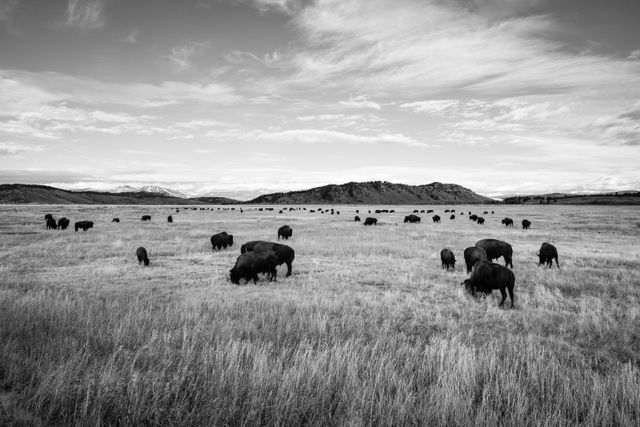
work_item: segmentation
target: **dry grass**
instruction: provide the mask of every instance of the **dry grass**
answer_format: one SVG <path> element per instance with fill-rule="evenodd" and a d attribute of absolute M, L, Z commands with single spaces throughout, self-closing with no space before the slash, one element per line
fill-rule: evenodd
<path fill-rule="evenodd" d="M 0 235 L 0 424 L 251 425 L 255 424 L 314 425 L 638 425 L 640 418 L 640 249 L 636 207 L 493 206 L 484 228 L 462 217 L 436 225 L 423 213 L 423 224 L 402 224 L 402 218 L 414 207 L 396 207 L 396 214 L 378 214 L 380 226 L 365 227 L 352 221 L 356 208 L 364 218 L 369 207 L 338 207 L 342 215 L 246 211 L 183 211 L 178 214 L 169 207 L 3 206 Z M 462 250 L 487 236 L 508 240 L 514 247 L 516 310 L 498 309 L 498 295 L 475 301 L 463 293 L 460 284 L 465 277 Z M 231 285 L 227 276 L 245 240 L 275 239 L 277 227 L 286 223 L 295 230 L 290 244 L 296 251 L 292 277 L 284 278 L 285 266 L 280 267 L 278 282 L 243 286 Z M 93 219 L 96 227 L 88 232 L 45 231 L 43 216 L 47 212 L 74 220 Z M 562 270 L 538 268 L 536 253 L 543 240 L 558 246 Z M 233 248 L 212 254 L 208 237 L 224 229 L 235 236 Z M 439 251 L 451 247 L 458 260 L 455 273 L 440 269 Z M 140 269 L 134 256 L 137 246 L 146 246 L 152 265 Z M 503 216 L 513 217 L 518 227 L 508 230 L 499 224 Z M 518 223 L 525 217 L 532 221 L 532 230 L 522 231 Z M 456 206 L 456 210 L 482 212 L 488 207 Z M 151 224 L 138 220 L 144 212 L 154 215 Z M 121 224 L 109 222 L 119 215 Z M 171 213 L 175 223 L 165 223 Z"/>

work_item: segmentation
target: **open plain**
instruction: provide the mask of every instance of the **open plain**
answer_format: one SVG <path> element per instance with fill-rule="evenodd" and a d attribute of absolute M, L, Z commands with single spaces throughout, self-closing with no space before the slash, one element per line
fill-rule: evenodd
<path fill-rule="evenodd" d="M 282 425 L 638 425 L 640 418 L 640 256 L 638 207 L 518 205 L 457 206 L 333 206 L 341 215 L 304 211 L 258 211 L 256 207 L 202 210 L 157 206 L 49 206 L 15 205 L 0 207 L 0 424 L 211 425 L 277 424 Z M 467 276 L 462 251 L 484 237 L 508 241 L 514 248 L 515 310 L 498 308 L 499 292 L 479 300 L 464 293 L 461 283 Z M 251 240 L 276 240 L 276 229 L 285 223 L 293 227 L 293 237 L 284 243 L 296 249 L 292 277 L 285 278 L 286 266 L 278 267 L 278 281 L 236 286 L 227 279 L 244 242 Z M 545 240 L 558 248 L 561 269 L 539 267 L 536 252 Z M 232 248 L 212 253 L 210 235 L 224 230 L 235 236 Z M 421 224 L 404 224 L 401 220 L 415 209 L 434 209 L 443 222 L 434 225 L 430 214 L 420 213 Z M 44 213 L 72 220 L 68 230 L 45 230 Z M 456 271 L 442 270 L 439 253 L 445 246 L 455 252 Z M 139 267 L 134 253 L 140 245 L 149 251 L 150 267 Z M 366 227 L 352 220 L 358 208 L 360 217 L 377 216 L 379 225 Z M 94 220 L 93 230 L 73 232 L 74 221 Z M 483 227 L 467 219 L 469 210 L 486 218 Z M 513 218 L 516 226 L 508 229 L 499 223 L 504 216 Z M 381 208 L 396 209 L 394 214 L 367 214 Z M 525 217 L 532 222 L 531 230 L 522 230 L 520 223 Z M 456 220 L 450 220 L 445 208 L 456 208 Z M 151 222 L 140 222 L 142 214 L 152 215 Z"/>

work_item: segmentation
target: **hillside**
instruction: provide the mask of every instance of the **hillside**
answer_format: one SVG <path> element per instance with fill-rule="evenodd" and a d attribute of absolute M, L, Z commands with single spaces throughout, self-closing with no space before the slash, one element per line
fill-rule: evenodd
<path fill-rule="evenodd" d="M 126 192 L 114 193 L 90 191 L 69 191 L 47 186 L 39 185 L 13 184 L 2 184 L 0 188 L 0 203 L 5 204 L 111 204 L 167 205 L 212 204 L 238 203 L 234 200 L 223 198 L 203 198 L 206 200 L 199 200 L 202 198 L 189 199 L 169 196 L 152 192 Z M 208 201 L 208 199 L 221 199 L 214 202 Z"/>
<path fill-rule="evenodd" d="M 313 188 L 308 190 L 269 194 L 258 197 L 246 203 L 257 204 L 323 204 L 327 203 L 342 204 L 469 204 L 496 203 L 495 200 L 479 195 L 464 187 L 454 184 L 444 184 L 437 182 L 424 185 L 413 185 L 397 184 L 384 181 L 361 182 L 352 182 L 340 185 L 329 185 Z"/>
<path fill-rule="evenodd" d="M 621 192 L 601 194 L 595 194 L 583 195 L 558 193 L 539 195 L 517 196 L 504 198 L 504 204 L 554 204 L 577 205 L 640 205 L 640 191 L 632 191 L 630 192 Z"/>

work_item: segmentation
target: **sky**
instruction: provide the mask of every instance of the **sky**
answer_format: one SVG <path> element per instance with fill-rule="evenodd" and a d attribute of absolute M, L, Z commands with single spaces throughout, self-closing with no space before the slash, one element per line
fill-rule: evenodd
<path fill-rule="evenodd" d="M 384 180 L 409 184 L 456 183 L 488 196 L 564 191 L 573 192 L 640 190 L 640 0 L 46 0 L 0 0 L 0 183 L 34 183 L 70 189 L 108 190 L 123 185 L 159 185 L 193 195 L 233 195 L 238 197 L 354 181 Z"/>

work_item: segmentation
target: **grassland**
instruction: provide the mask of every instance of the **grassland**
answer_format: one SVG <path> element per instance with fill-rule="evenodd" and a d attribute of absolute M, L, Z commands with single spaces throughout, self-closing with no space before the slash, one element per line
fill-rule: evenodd
<path fill-rule="evenodd" d="M 440 207 L 435 207 L 444 220 L 434 225 L 425 213 L 421 224 L 402 224 L 402 218 L 415 207 L 395 206 L 396 214 L 379 214 L 379 226 L 365 227 L 352 221 L 355 209 L 365 213 L 373 207 L 339 206 L 341 216 L 306 212 L 188 211 L 159 206 L 2 206 L 0 232 L 0 425 L 245 425 L 264 424 L 293 425 L 638 425 L 640 421 L 640 251 L 637 207 L 510 206 L 456 206 L 458 212 L 496 210 L 482 227 L 462 217 L 451 222 Z M 483 237 L 507 240 L 514 248 L 516 309 L 498 309 L 499 294 L 476 301 L 464 293 L 460 284 L 466 277 L 461 251 Z M 289 243 L 296 251 L 292 277 L 284 278 L 285 266 L 280 267 L 278 282 L 235 286 L 227 278 L 243 242 L 256 239 L 275 240 L 277 228 L 285 223 L 295 230 Z M 86 232 L 45 230 L 43 215 L 48 212 L 74 220 L 95 220 L 95 228 Z M 558 246 L 561 270 L 538 267 L 536 253 L 543 240 Z M 222 229 L 234 235 L 234 248 L 212 254 L 209 237 Z M 439 251 L 451 247 L 459 261 L 454 272 L 440 269 Z M 532 220 L 532 230 L 506 229 L 499 222 L 503 216 Z M 152 263 L 147 269 L 137 266 L 134 249 L 145 245 Z M 154 216 L 150 224 L 138 220 L 145 212 Z M 166 215 L 173 214 L 174 224 L 167 224 Z M 109 222 L 118 215 L 120 224 Z"/>

